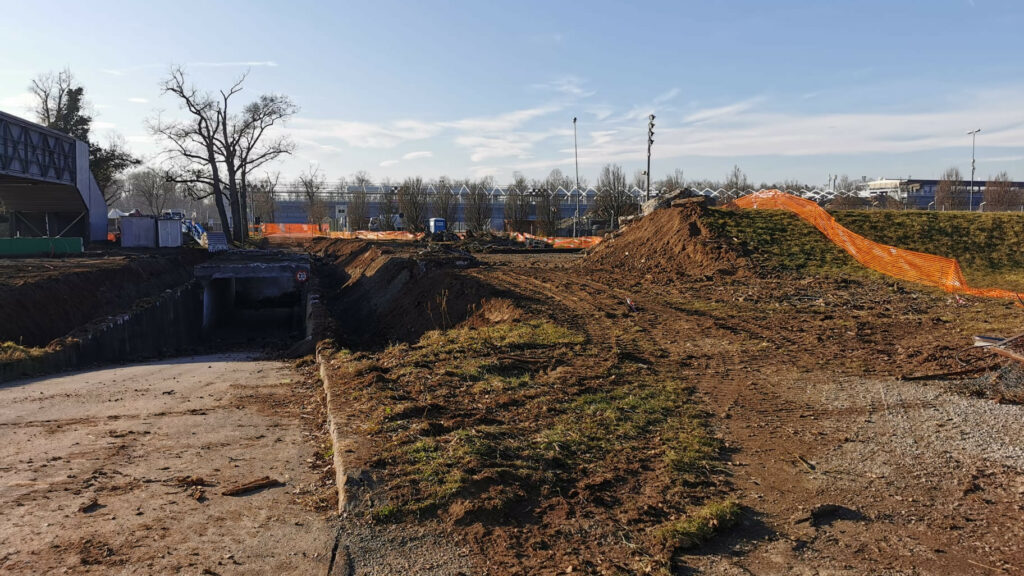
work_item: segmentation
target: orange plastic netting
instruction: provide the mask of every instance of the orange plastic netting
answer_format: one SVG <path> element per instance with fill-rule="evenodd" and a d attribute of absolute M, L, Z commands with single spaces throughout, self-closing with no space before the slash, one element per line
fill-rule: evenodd
<path fill-rule="evenodd" d="M 324 236 L 335 238 L 378 240 L 418 240 L 424 237 L 424 233 L 414 233 L 406 231 L 329 231 L 326 226 L 319 226 L 311 224 L 273 223 L 263 223 L 256 228 L 262 236 L 296 236 L 301 237 Z M 529 239 L 544 241 L 556 248 L 591 248 L 602 241 L 602 237 L 596 236 L 588 236 L 576 238 L 568 237 L 542 237 L 520 233 L 516 233 L 512 236 L 521 243 Z"/>
<path fill-rule="evenodd" d="M 842 248 L 861 264 L 876 271 L 900 279 L 938 287 L 946 291 L 988 297 L 1017 299 L 1020 303 L 1023 296 L 1011 290 L 974 288 L 968 285 L 958 262 L 954 259 L 907 250 L 875 242 L 853 232 L 839 224 L 828 212 L 812 201 L 775 190 L 763 190 L 734 200 L 733 205 L 743 208 L 778 209 L 791 211 L 814 226 L 834 243 Z"/>
<path fill-rule="evenodd" d="M 604 238 L 599 236 L 565 237 L 545 237 L 524 233 L 516 233 L 512 235 L 517 241 L 524 242 L 527 240 L 536 240 L 548 243 L 554 248 L 565 249 L 575 248 L 576 249 L 584 249 L 593 247 L 600 243 Z"/>

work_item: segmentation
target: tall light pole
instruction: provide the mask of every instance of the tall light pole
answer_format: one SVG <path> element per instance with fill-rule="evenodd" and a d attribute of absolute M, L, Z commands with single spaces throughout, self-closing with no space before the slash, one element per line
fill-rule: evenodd
<path fill-rule="evenodd" d="M 576 203 L 575 216 L 573 222 L 573 238 L 577 237 L 577 224 L 579 216 L 580 193 L 579 186 L 580 188 L 579 176 L 578 157 L 577 134 L 577 118 L 573 116 L 574 140 L 575 166 L 576 172 Z"/>
<path fill-rule="evenodd" d="M 649 127 L 647 143 L 647 160 L 646 183 L 646 200 L 650 200 L 650 182 L 651 160 L 651 149 L 653 142 L 654 129 L 655 123 L 654 125 L 655 115 L 650 113 L 649 118 Z"/>
<path fill-rule="evenodd" d="M 980 132 L 980 128 L 967 132 L 967 134 L 972 136 L 972 152 L 971 175 L 971 180 L 969 196 L 969 203 L 968 210 L 973 212 L 973 197 L 974 189 L 975 167 L 975 144 L 976 134 Z"/>

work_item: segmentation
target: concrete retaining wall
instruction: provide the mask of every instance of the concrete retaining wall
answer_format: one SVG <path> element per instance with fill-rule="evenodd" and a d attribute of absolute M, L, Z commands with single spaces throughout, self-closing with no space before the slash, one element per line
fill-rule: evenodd
<path fill-rule="evenodd" d="M 0 382 L 76 369 L 94 364 L 176 355 L 190 350 L 201 334 L 202 316 L 202 290 L 195 282 L 166 292 L 159 296 L 142 301 L 130 312 L 91 323 L 54 342 L 38 357 L 4 363 L 0 363 Z"/>

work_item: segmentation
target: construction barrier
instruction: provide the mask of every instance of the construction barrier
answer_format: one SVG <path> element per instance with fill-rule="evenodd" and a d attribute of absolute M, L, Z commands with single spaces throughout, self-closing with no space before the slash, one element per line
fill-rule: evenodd
<path fill-rule="evenodd" d="M 256 228 L 260 236 L 289 236 L 306 237 L 321 236 L 334 238 L 353 239 L 405 241 L 421 240 L 425 237 L 425 233 L 414 233 L 406 231 L 330 231 L 326 225 L 320 226 L 312 224 L 263 223 Z M 555 248 L 573 249 L 590 248 L 601 242 L 603 238 L 599 236 L 587 236 L 575 238 L 569 237 L 543 237 L 522 233 L 515 233 L 510 236 L 517 241 L 524 242 L 531 240 L 544 242 Z"/>
<path fill-rule="evenodd" d="M 333 238 L 361 239 L 374 240 L 404 240 L 409 241 L 422 239 L 426 235 L 423 233 L 415 233 L 404 231 L 332 231 L 328 235 Z"/>
<path fill-rule="evenodd" d="M 326 235 L 329 231 L 329 226 L 325 225 L 286 223 L 263 223 L 258 226 L 261 236 L 287 235 L 304 236 L 317 236 Z"/>
<path fill-rule="evenodd" d="M 958 262 L 954 259 L 907 250 L 875 242 L 855 233 L 844 227 L 815 202 L 776 190 L 764 190 L 736 199 L 731 205 L 741 208 L 789 210 L 813 225 L 835 244 L 843 249 L 864 266 L 895 278 L 938 287 L 948 292 L 998 298 L 1011 298 L 1023 302 L 1022 295 L 1010 290 L 973 288 L 968 285 Z"/>
<path fill-rule="evenodd" d="M 597 245 L 604 239 L 600 236 L 566 237 L 542 237 L 524 233 L 514 233 L 511 237 L 520 242 L 524 242 L 531 240 L 545 242 L 555 248 L 568 249 L 583 249 L 590 248 Z"/>

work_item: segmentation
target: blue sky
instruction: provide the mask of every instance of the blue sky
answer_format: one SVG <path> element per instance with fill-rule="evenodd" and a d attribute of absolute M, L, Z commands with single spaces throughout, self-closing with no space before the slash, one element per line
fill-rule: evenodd
<path fill-rule="evenodd" d="M 573 173 L 572 117 L 577 116 L 581 176 L 594 181 L 603 163 L 618 162 L 631 174 L 644 165 L 647 114 L 657 114 L 652 170 L 655 179 L 680 167 L 688 178 L 721 178 L 736 163 L 756 182 L 794 178 L 820 184 L 830 175 L 935 178 L 948 166 L 970 172 L 970 129 L 978 128 L 978 179 L 1004 170 L 1024 180 L 1024 2 L 972 0 L 821 2 L 762 1 L 682 2 L 529 1 L 371 2 L 51 2 L 43 12 L 34 3 L 0 0 L 0 11 L 7 23 L 0 65 L 0 110 L 24 116 L 28 82 L 39 73 L 70 66 L 95 107 L 97 133 L 115 131 L 126 137 L 132 149 L 156 161 L 159 147 L 144 129 L 147 117 L 179 114 L 176 102 L 159 94 L 158 83 L 172 65 L 184 65 L 200 88 L 218 89 L 249 69 L 244 97 L 272 91 L 290 95 L 302 110 L 285 128 L 299 145 L 295 155 L 274 167 L 287 181 L 315 162 L 332 181 L 362 169 L 379 178 L 493 175 L 502 183 L 516 170 L 541 178 L 554 167 Z"/>

